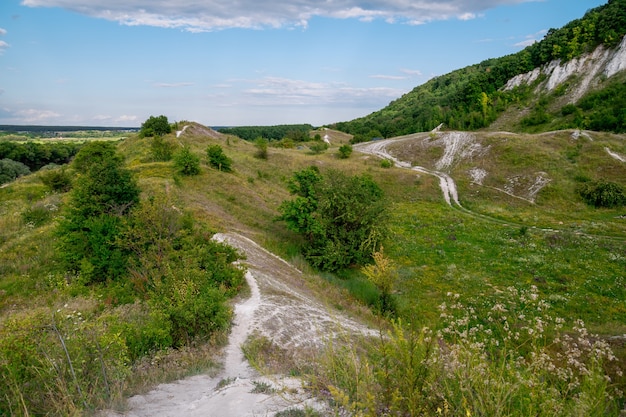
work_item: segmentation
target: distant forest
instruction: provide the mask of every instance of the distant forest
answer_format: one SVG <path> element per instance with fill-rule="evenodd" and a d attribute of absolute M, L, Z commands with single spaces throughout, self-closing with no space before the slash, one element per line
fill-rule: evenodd
<path fill-rule="evenodd" d="M 309 124 L 294 124 L 290 125 L 260 126 L 245 126 L 237 127 L 215 128 L 221 133 L 234 135 L 248 141 L 253 141 L 260 138 L 266 139 L 272 141 L 278 141 L 284 138 L 288 138 L 296 142 L 306 141 L 309 140 L 309 132 L 313 130 L 313 126 Z"/>
<path fill-rule="evenodd" d="M 611 48 L 617 46 L 626 33 L 626 0 L 611 0 L 606 4 L 588 11 L 583 18 L 572 21 L 560 29 L 550 29 L 542 41 L 536 43 L 515 54 L 488 60 L 432 79 L 396 100 L 383 109 L 361 118 L 346 122 L 335 123 L 332 127 L 354 135 L 356 142 L 378 137 L 390 137 L 430 130 L 442 123 L 451 129 L 468 130 L 480 129 L 489 125 L 511 104 L 528 101 L 532 91 L 527 86 L 504 92 L 500 90 L 510 78 L 532 70 L 556 59 L 567 61 L 592 50 L 601 44 Z M 613 110 L 620 107 L 619 102 L 600 102 L 604 108 L 592 110 L 602 116 L 589 116 L 596 120 L 595 127 L 604 127 L 603 119 L 607 120 L 605 130 L 624 131 L 626 126 L 615 127 Z M 619 95 L 612 94 L 608 99 L 620 100 Z"/>
<path fill-rule="evenodd" d="M 112 127 L 90 126 L 53 126 L 31 125 L 0 125 L 0 131 L 12 133 L 17 133 L 21 132 L 34 133 L 57 132 L 67 132 L 90 131 L 127 131 L 131 132 L 138 131 L 139 127 Z"/>

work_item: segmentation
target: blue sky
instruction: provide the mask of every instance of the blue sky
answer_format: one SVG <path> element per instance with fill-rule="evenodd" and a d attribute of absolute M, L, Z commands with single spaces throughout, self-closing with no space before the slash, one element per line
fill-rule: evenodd
<path fill-rule="evenodd" d="M 490 58 L 515 53 L 530 42 L 541 39 L 549 28 L 557 28 L 583 15 L 586 10 L 606 3 L 600 0 L 237 0 L 0 0 L 0 124 L 138 126 L 151 115 L 166 115 L 170 121 L 193 120 L 210 126 L 309 123 L 317 126 L 364 116 L 379 109 L 433 77 Z"/>

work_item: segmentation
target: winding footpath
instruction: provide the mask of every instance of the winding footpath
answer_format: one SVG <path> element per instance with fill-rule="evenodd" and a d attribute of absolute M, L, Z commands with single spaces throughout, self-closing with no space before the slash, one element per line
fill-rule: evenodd
<path fill-rule="evenodd" d="M 294 409 L 315 409 L 322 415 L 332 415 L 326 404 L 318 401 L 304 388 L 300 379 L 283 375 L 262 375 L 252 368 L 244 356 L 241 347 L 250 335 L 257 334 L 264 336 L 277 345 L 295 355 L 300 351 L 319 352 L 321 347 L 331 340 L 355 334 L 375 336 L 379 334 L 338 311 L 333 310 L 309 293 L 302 279 L 302 272 L 249 239 L 237 233 L 216 234 L 213 238 L 239 250 L 246 258 L 242 265 L 247 270 L 245 275 L 251 295 L 234 306 L 234 320 L 228 343 L 223 352 L 223 370 L 216 376 L 198 375 L 171 383 L 159 385 L 146 394 L 133 396 L 128 401 L 128 409 L 123 411 L 103 411 L 98 415 L 106 417 L 147 417 L 151 416 L 168 417 L 240 417 L 271 416 L 278 412 Z"/>

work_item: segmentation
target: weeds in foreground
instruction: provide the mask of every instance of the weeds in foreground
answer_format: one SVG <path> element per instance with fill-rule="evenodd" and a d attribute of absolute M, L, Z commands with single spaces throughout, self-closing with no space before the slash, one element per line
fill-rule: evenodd
<path fill-rule="evenodd" d="M 443 325 L 438 331 L 424 328 L 416 332 L 398 322 L 378 339 L 367 341 L 364 353 L 359 353 L 354 346 L 330 345 L 318 372 L 317 386 L 329 392 L 338 404 L 356 416 L 398 415 L 545 416 L 615 416 L 619 414 L 619 402 L 622 395 L 612 382 L 612 378 L 622 376 L 619 369 L 607 372 L 616 358 L 606 342 L 587 332 L 583 322 L 577 321 L 566 332 L 565 321 L 550 314 L 548 303 L 540 299 L 536 287 L 525 290 L 508 288 L 500 293 L 497 301 L 489 303 L 462 304 L 458 294 L 450 294 L 450 301 L 440 306 Z"/>

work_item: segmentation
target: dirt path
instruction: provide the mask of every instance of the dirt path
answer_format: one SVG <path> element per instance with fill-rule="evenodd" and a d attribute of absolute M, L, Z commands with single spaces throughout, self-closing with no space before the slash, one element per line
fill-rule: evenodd
<path fill-rule="evenodd" d="M 181 417 L 210 416 L 221 417 L 272 416 L 277 412 L 295 408 L 310 407 L 326 413 L 325 405 L 312 398 L 301 386 L 301 380 L 280 375 L 262 376 L 249 366 L 242 353 L 241 346 L 250 334 L 256 332 L 267 337 L 279 346 L 295 351 L 300 350 L 315 351 L 332 338 L 347 334 L 377 334 L 353 319 L 332 310 L 311 295 L 304 285 L 301 272 L 280 258 L 267 251 L 248 238 L 234 233 L 215 235 L 215 239 L 226 243 L 236 248 L 246 255 L 245 265 L 247 269 L 246 277 L 251 293 L 250 297 L 234 306 L 234 323 L 224 355 L 224 369 L 217 377 L 199 375 L 172 383 L 160 385 L 147 394 L 129 398 L 129 410 L 123 413 L 108 411 L 102 414 L 109 417 L 121 415 L 131 417 L 156 416 Z M 272 388 L 259 392 L 252 392 L 261 385 Z"/>
<path fill-rule="evenodd" d="M 371 142 L 361 143 L 355 145 L 355 149 L 363 153 L 374 155 L 383 158 L 388 159 L 394 162 L 396 166 L 435 176 L 439 179 L 439 184 L 445 200 L 447 204 L 451 205 L 453 203 L 460 207 L 462 207 L 458 199 L 458 194 L 456 185 L 453 179 L 445 172 L 433 170 L 418 166 L 412 166 L 407 162 L 399 160 L 388 152 L 386 148 L 390 143 L 396 143 L 402 140 L 413 140 L 413 138 L 409 137 L 405 139 L 389 139 Z M 443 166 L 448 166 L 452 163 L 450 159 L 455 155 L 446 151 L 447 158 Z M 456 149 L 459 147 L 455 145 L 454 148 Z"/>

